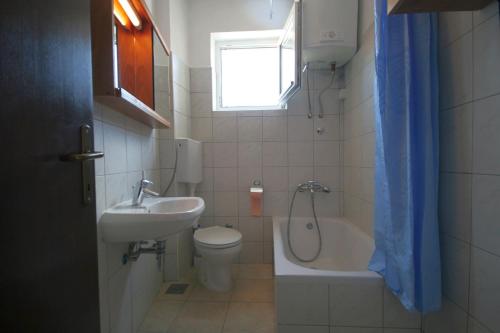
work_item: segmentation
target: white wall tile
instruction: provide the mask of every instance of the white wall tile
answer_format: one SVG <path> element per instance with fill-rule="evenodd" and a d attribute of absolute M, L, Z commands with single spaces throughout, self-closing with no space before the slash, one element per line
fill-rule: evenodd
<path fill-rule="evenodd" d="M 329 301 L 328 297 L 329 293 L 329 289 L 327 284 L 306 284 L 290 283 L 278 280 L 276 293 L 277 311 L 277 320 L 278 324 L 315 325 L 328 325 L 329 321 Z"/>
<path fill-rule="evenodd" d="M 253 167 L 262 165 L 262 142 L 245 142 L 238 144 L 238 167 Z"/>
<path fill-rule="evenodd" d="M 132 332 L 132 305 L 131 292 L 130 269 L 127 265 L 116 273 L 109 281 L 108 287 L 109 291 L 110 317 L 110 324 L 113 332 Z"/>
<path fill-rule="evenodd" d="M 143 164 L 142 166 L 144 170 L 158 169 L 160 168 L 159 149 L 159 140 L 156 138 L 151 136 L 149 137 L 143 137 L 142 148 L 142 159 Z"/>
<path fill-rule="evenodd" d="M 473 193 L 472 210 L 473 214 L 472 223 L 472 243 L 478 247 L 500 256 L 500 225 L 499 221 L 500 211 L 500 176 L 473 175 Z"/>
<path fill-rule="evenodd" d="M 131 132 L 126 132 L 126 142 L 127 164 L 127 171 L 138 171 L 142 170 L 142 141 L 141 137 Z"/>
<path fill-rule="evenodd" d="M 440 173 L 439 198 L 439 215 L 440 231 L 467 242 L 470 242 L 472 209 L 472 200 L 471 196 L 472 190 L 472 178 L 470 174 L 448 173 Z"/>
<path fill-rule="evenodd" d="M 474 143 L 473 147 L 474 151 L 473 155 L 474 159 L 473 167 L 475 173 L 500 174 L 500 151 L 495 143 L 500 141 L 500 112 L 500 96 L 493 97 L 478 101 L 474 103 L 474 118 L 473 122 L 474 126 Z"/>
<path fill-rule="evenodd" d="M 439 14 L 439 31 L 440 43 L 441 47 L 445 47 L 466 33 L 471 31 L 473 26 L 472 17 L 472 12 L 444 12 Z"/>
<path fill-rule="evenodd" d="M 212 97 L 211 93 L 199 93 L 191 92 L 191 113 L 193 117 L 212 117 Z"/>
<path fill-rule="evenodd" d="M 212 139 L 212 118 L 205 117 L 203 118 L 193 118 L 191 124 L 192 122 L 192 135 L 193 139 L 200 141 L 211 141 Z"/>
<path fill-rule="evenodd" d="M 104 140 L 103 125 L 102 121 L 94 120 L 94 150 L 97 151 L 104 152 Z M 105 157 L 100 159 L 95 160 L 95 173 L 97 176 L 101 176 L 105 174 Z"/>
<path fill-rule="evenodd" d="M 263 117 L 263 141 L 287 141 L 287 118 L 284 116 L 280 116 L 276 117 L 275 116 L 271 117 Z"/>
<path fill-rule="evenodd" d="M 340 139 L 340 127 L 339 116 L 326 116 L 322 118 L 314 118 L 314 140 L 319 141 L 335 141 Z"/>
<path fill-rule="evenodd" d="M 311 333 L 329 333 L 329 327 L 327 326 L 315 326 L 293 325 L 278 325 L 278 333 L 306 333 L 304 332 Z"/>
<path fill-rule="evenodd" d="M 313 142 L 288 142 L 288 161 L 290 166 L 314 166 L 314 150 L 313 152 L 314 147 Z"/>
<path fill-rule="evenodd" d="M 284 192 L 288 190 L 288 184 L 289 186 L 288 177 L 288 167 L 263 167 L 263 183 L 265 191 L 280 192 Z"/>
<path fill-rule="evenodd" d="M 127 168 L 126 151 L 126 136 L 125 132 L 122 128 L 111 125 L 105 123 L 103 124 L 104 136 L 104 152 L 106 157 L 105 162 L 105 174 L 111 174 L 125 172 Z"/>
<path fill-rule="evenodd" d="M 498 6 L 496 3 L 492 2 L 491 4 L 480 10 L 474 11 L 473 16 L 474 26 L 477 27 L 478 25 L 483 23 L 490 18 L 498 13 Z"/>
<path fill-rule="evenodd" d="M 424 317 L 424 323 L 423 327 L 425 333 L 467 333 L 467 314 L 455 304 L 443 298 L 443 302 L 442 309 L 438 312 L 429 314 Z"/>
<path fill-rule="evenodd" d="M 238 191 L 248 191 L 253 185 L 254 181 L 258 181 L 262 184 L 263 183 L 262 178 L 262 167 L 239 167 L 238 170 Z"/>
<path fill-rule="evenodd" d="M 287 216 L 288 208 L 288 192 L 272 192 L 266 191 L 268 192 L 264 192 L 264 216 Z"/>
<path fill-rule="evenodd" d="M 472 157 L 473 139 L 472 102 L 440 113 L 440 168 L 443 171 L 458 172 L 468 172 L 472 171 Z"/>
<path fill-rule="evenodd" d="M 237 142 L 237 117 L 214 117 L 213 120 L 213 140 L 217 142 Z"/>
<path fill-rule="evenodd" d="M 262 147 L 263 151 L 263 158 L 262 156 L 264 166 L 288 166 L 288 151 L 286 142 L 264 142 Z"/>
<path fill-rule="evenodd" d="M 263 219 L 258 217 L 240 217 L 238 221 L 238 226 L 239 230 L 242 234 L 243 242 L 263 242 Z"/>
<path fill-rule="evenodd" d="M 162 139 L 159 141 L 160 161 L 160 167 L 163 168 L 174 168 L 175 164 L 176 154 L 175 148 L 176 149 L 174 140 L 166 140 Z"/>
<path fill-rule="evenodd" d="M 347 284 L 338 283 L 340 284 L 330 285 L 330 324 L 336 326 L 376 327 L 382 327 L 383 300 L 382 295 L 383 292 L 381 284 L 369 284 L 363 285 L 359 283 Z"/>
<path fill-rule="evenodd" d="M 262 141 L 262 136 L 263 130 L 262 117 L 238 117 L 238 141 L 242 142 L 249 141 Z"/>
<path fill-rule="evenodd" d="M 218 167 L 237 167 L 237 143 L 213 143 L 213 166 Z"/>
<path fill-rule="evenodd" d="M 336 142 L 314 142 L 314 161 L 316 166 L 340 166 L 340 143 Z"/>
<path fill-rule="evenodd" d="M 473 96 L 472 85 L 473 81 L 472 38 L 472 33 L 468 33 L 463 37 L 454 42 L 447 47 L 440 49 L 440 104 L 442 109 L 446 109 L 455 106 L 471 101 Z"/>
<path fill-rule="evenodd" d="M 384 288 L 384 298 L 383 323 L 384 327 L 401 328 L 413 328 L 420 329 L 421 325 L 421 317 L 420 313 L 407 311 L 401 304 L 398 298 L 397 298 L 386 288 Z"/>
<path fill-rule="evenodd" d="M 121 202 L 126 200 L 131 199 L 131 188 L 129 189 L 127 185 L 127 173 L 119 173 L 121 174 L 106 175 L 106 204 L 107 208 L 115 205 Z"/>
<path fill-rule="evenodd" d="M 237 191 L 238 183 L 237 168 L 214 168 L 214 190 L 217 191 L 233 191 L 233 192 Z"/>
<path fill-rule="evenodd" d="M 500 257 L 491 254 L 473 247 L 472 250 L 471 268 L 470 301 L 470 313 L 492 331 L 496 332 L 500 331 L 500 318 L 498 315 L 500 311 Z"/>
<path fill-rule="evenodd" d="M 245 264 L 254 264 L 263 263 L 263 244 L 259 242 L 247 242 L 242 244 L 242 250 L 240 254 L 240 263 Z"/>
<path fill-rule="evenodd" d="M 214 216 L 238 216 L 238 197 L 236 192 L 214 192 Z"/>
<path fill-rule="evenodd" d="M 490 333 L 492 332 L 483 326 L 483 325 L 473 318 L 469 316 L 468 321 L 468 332 L 471 333 Z"/>
<path fill-rule="evenodd" d="M 498 62 L 500 55 L 500 40 L 497 38 L 500 32 L 500 23 L 497 17 L 493 17 L 474 29 L 473 47 L 474 53 L 474 98 L 481 98 L 495 94 L 500 93 L 500 77 L 497 75 L 492 75 L 492 73 L 498 73 L 500 66 Z"/>
<path fill-rule="evenodd" d="M 305 182 L 309 180 L 313 180 L 314 176 L 314 168 L 312 167 L 289 167 L 288 174 L 289 172 L 289 191 L 295 191 L 296 187 L 300 184 Z M 320 175 L 321 176 L 322 171 L 318 171 L 318 179 Z"/>
<path fill-rule="evenodd" d="M 312 141 L 314 136 L 313 128 L 314 124 L 313 120 L 309 119 L 305 116 L 289 116 L 287 125 L 288 127 L 288 134 L 287 132 L 288 141 L 297 141 L 301 142 L 306 141 Z"/>
<path fill-rule="evenodd" d="M 469 273 L 470 269 L 469 265 L 470 259 L 470 248 L 469 244 L 446 235 L 442 235 L 441 240 L 442 276 L 442 286 L 443 294 L 458 305 L 463 309 L 468 309 L 469 285 Z"/>
<path fill-rule="evenodd" d="M 353 327 L 331 327 L 330 333 L 382 333 L 383 329 L 381 328 L 373 328 Z"/>
<path fill-rule="evenodd" d="M 190 88 L 191 92 L 197 92 L 209 93 L 212 91 L 211 72 L 211 68 L 190 68 L 190 84 L 191 82 Z"/>

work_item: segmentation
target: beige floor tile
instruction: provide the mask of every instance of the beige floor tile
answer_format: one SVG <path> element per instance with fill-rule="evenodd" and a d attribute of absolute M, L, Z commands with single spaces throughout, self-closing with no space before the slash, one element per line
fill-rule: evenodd
<path fill-rule="evenodd" d="M 229 302 L 231 297 L 232 291 L 226 292 L 218 292 L 209 290 L 201 284 L 197 284 L 193 289 L 189 297 L 189 301 L 206 301 L 225 302 Z"/>
<path fill-rule="evenodd" d="M 236 281 L 231 300 L 233 302 L 274 302 L 274 281 L 271 279 L 240 279 Z"/>
<path fill-rule="evenodd" d="M 214 302 L 186 302 L 181 312 L 176 318 L 168 330 L 167 333 L 221 333 L 228 307 L 228 303 Z"/>
<path fill-rule="evenodd" d="M 239 273 L 238 278 L 243 279 L 273 279 L 273 265 L 269 264 L 240 264 L 239 267 Z"/>
<path fill-rule="evenodd" d="M 271 333 L 275 332 L 275 326 L 274 303 L 231 303 L 227 314 L 224 326 L 223 333 Z"/>
<path fill-rule="evenodd" d="M 140 331 L 146 333 L 165 333 L 174 320 L 177 315 L 182 309 L 184 305 L 183 303 L 179 302 L 155 301 L 151 306 L 140 328 Z"/>

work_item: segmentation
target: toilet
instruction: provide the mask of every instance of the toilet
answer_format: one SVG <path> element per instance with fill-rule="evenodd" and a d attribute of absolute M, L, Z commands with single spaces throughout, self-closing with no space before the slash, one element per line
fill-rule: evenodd
<path fill-rule="evenodd" d="M 222 292 L 228 291 L 232 288 L 231 265 L 238 256 L 241 251 L 242 246 L 241 244 L 242 236 L 240 232 L 234 229 L 216 226 L 196 230 L 194 234 L 194 242 L 197 254 L 201 257 L 201 262 L 199 270 L 199 278 L 203 284 L 207 289 Z"/>

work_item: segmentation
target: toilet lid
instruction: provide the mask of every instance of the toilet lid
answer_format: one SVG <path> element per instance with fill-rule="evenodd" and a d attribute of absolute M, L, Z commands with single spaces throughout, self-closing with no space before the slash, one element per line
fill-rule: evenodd
<path fill-rule="evenodd" d="M 242 236 L 240 232 L 234 229 L 216 226 L 196 230 L 194 234 L 194 240 L 204 246 L 215 247 L 227 247 L 230 245 L 234 245 L 238 244 L 241 240 Z"/>

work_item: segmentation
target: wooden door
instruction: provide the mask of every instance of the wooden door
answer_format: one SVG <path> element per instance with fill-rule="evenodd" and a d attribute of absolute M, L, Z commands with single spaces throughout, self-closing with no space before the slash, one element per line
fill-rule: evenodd
<path fill-rule="evenodd" d="M 81 151 L 80 127 L 85 124 L 92 125 L 91 51 L 90 34 L 90 7 L 89 0 L 2 1 L 0 8 L 0 138 L 1 145 L 0 172 L 0 252 L 2 259 L 0 274 L 0 332 L 99 332 L 99 313 L 95 200 L 84 206 L 82 199 L 82 162 L 62 162 L 60 156 Z M 91 162 L 90 178 L 93 191 L 94 170 Z"/>

